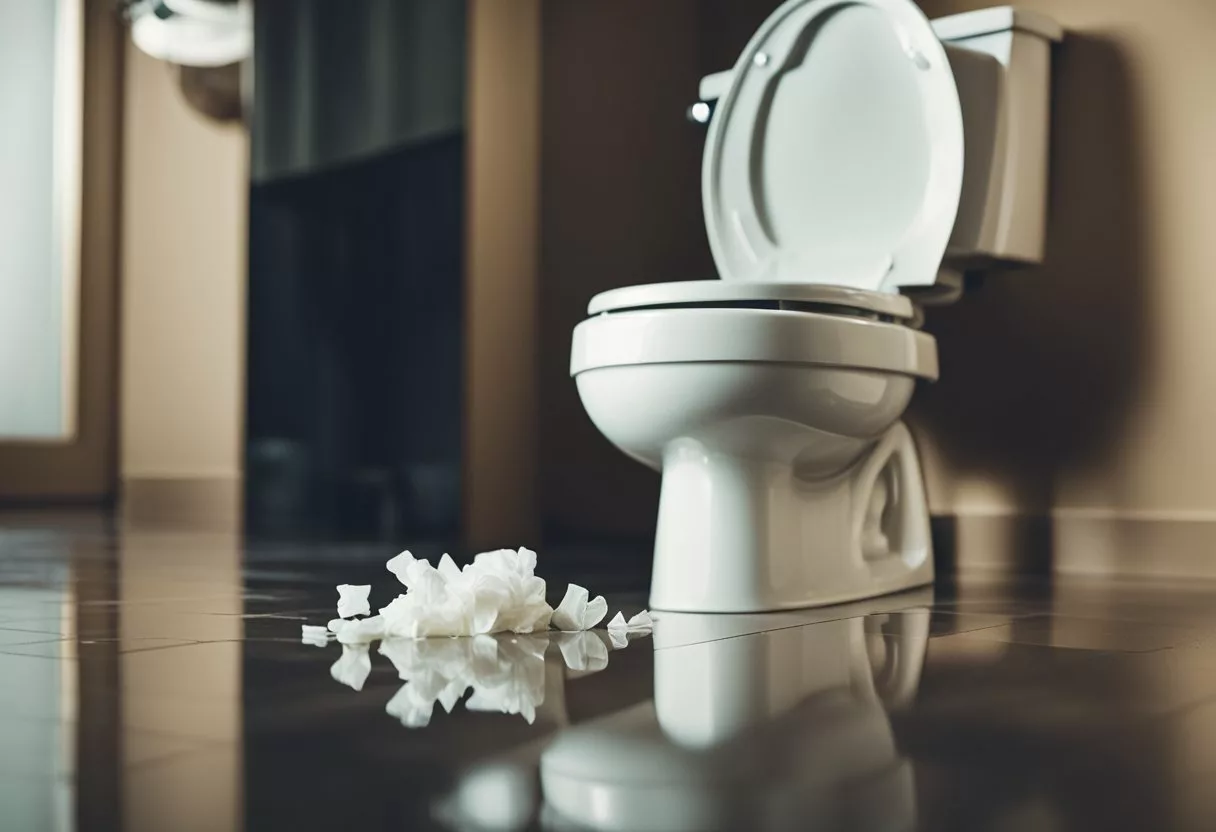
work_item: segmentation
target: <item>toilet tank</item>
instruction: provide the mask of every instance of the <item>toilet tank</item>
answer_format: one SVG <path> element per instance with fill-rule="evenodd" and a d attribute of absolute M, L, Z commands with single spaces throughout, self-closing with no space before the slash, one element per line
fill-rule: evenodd
<path fill-rule="evenodd" d="M 1062 37 L 1062 28 L 1048 17 L 1006 6 L 957 14 L 932 21 L 935 32 L 944 45 L 952 67 L 962 105 L 965 143 L 965 168 L 959 210 L 943 266 L 957 271 L 1039 263 L 1043 257 L 1048 181 L 1051 44 Z"/>

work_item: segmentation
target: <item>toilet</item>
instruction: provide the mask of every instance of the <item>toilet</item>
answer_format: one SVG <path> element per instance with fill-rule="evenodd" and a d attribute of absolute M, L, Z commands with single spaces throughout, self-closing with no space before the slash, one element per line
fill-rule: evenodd
<path fill-rule="evenodd" d="M 845 602 L 927 584 L 934 578 L 928 507 L 916 445 L 901 419 L 918 382 L 937 379 L 938 357 L 934 338 L 920 329 L 924 307 L 957 301 L 964 292 L 963 272 L 1003 271 L 1041 261 L 1045 225 L 1051 44 L 1063 34 L 1051 19 L 1010 7 L 990 8 L 929 21 L 910 0 L 788 0 L 756 31 L 732 70 L 704 78 L 693 117 L 708 123 L 702 170 L 703 215 L 718 278 L 627 286 L 596 295 L 573 333 L 571 371 L 585 410 L 607 441 L 662 475 L 650 603 L 657 610 L 711 613 L 767 611 Z"/>

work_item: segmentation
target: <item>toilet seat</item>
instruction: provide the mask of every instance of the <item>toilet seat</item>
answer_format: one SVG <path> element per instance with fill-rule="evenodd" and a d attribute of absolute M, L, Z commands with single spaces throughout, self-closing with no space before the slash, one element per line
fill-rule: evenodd
<path fill-rule="evenodd" d="M 596 315 L 581 322 L 573 332 L 570 371 L 572 377 L 588 371 L 617 366 L 711 362 L 758 362 L 823 366 L 902 374 L 935 381 L 939 374 L 935 338 L 905 325 L 836 314 L 757 308 L 638 308 Z"/>
<path fill-rule="evenodd" d="M 758 30 L 741 55 L 710 123 L 702 169 L 703 208 L 711 249 L 721 280 L 736 283 L 822 284 L 893 293 L 901 287 L 933 285 L 958 210 L 963 168 L 963 131 L 960 101 L 946 54 L 927 19 L 910 0 L 789 0 Z"/>
<path fill-rule="evenodd" d="M 602 292 L 591 299 L 587 309 L 589 316 L 634 309 L 681 306 L 723 307 L 730 306 L 762 308 L 761 304 L 771 304 L 770 308 L 789 308 L 828 312 L 833 307 L 867 313 L 895 320 L 910 320 L 916 316 L 911 300 L 901 295 L 826 285 L 785 283 L 738 283 L 719 280 L 683 281 L 629 286 Z"/>

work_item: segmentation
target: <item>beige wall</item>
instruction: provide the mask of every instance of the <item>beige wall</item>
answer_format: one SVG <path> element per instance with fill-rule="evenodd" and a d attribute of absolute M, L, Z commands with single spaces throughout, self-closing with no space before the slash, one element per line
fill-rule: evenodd
<path fill-rule="evenodd" d="M 1028 539 L 1054 550 L 1055 567 L 1137 569 L 1171 557 L 1181 571 L 1216 571 L 1216 558 L 1204 559 L 1207 524 L 1216 519 L 1216 447 L 1205 431 L 1216 410 L 1216 283 L 1208 279 L 1209 228 L 1216 224 L 1216 110 L 1211 99 L 1216 67 L 1216 5 L 1204 0 L 1029 0 L 1023 5 L 1053 15 L 1069 32 L 1055 53 L 1051 196 L 1047 262 L 1039 269 L 991 277 L 954 308 L 932 311 L 928 326 L 941 342 L 942 380 L 919 391 L 910 417 L 924 449 L 933 511 L 966 517 L 1053 515 L 1053 524 Z M 621 2 L 542 4 L 542 64 L 517 71 L 541 74 L 540 411 L 540 504 L 547 527 L 600 534 L 645 534 L 653 518 L 658 479 L 608 446 L 586 419 L 566 371 L 570 332 L 593 292 L 627 283 L 705 277 L 712 271 L 701 227 L 698 175 L 702 133 L 679 118 L 701 72 L 716 69 L 747 37 L 758 4 Z M 125 478 L 237 477 L 240 465 L 246 139 L 239 129 L 212 126 L 185 108 L 167 68 L 128 50 L 123 254 L 122 471 Z M 526 285 L 529 249 L 501 238 L 510 268 L 486 250 L 470 250 L 471 280 L 484 280 L 471 320 L 518 295 L 497 293 L 516 269 Z M 490 360 L 516 329 L 508 328 L 472 350 L 475 396 L 494 389 L 474 377 L 527 379 L 526 362 L 501 371 Z M 468 438 L 475 454 L 512 473 L 511 454 L 527 458 L 526 448 L 502 448 L 489 432 Z M 931 17 L 988 4 L 980 0 L 922 0 Z M 474 187 L 489 165 L 475 136 L 469 141 Z M 975 548 L 993 550 L 1020 538 L 999 527 Z M 526 406 L 509 411 L 515 435 L 528 436 Z M 525 166 L 533 154 L 524 135 L 512 151 Z M 475 80 L 471 111 L 491 107 Z M 1144 528 L 1160 520 L 1175 523 L 1169 537 Z M 473 413 L 494 413 L 493 397 L 473 403 Z M 524 306 L 498 321 L 526 321 Z M 512 223 L 532 212 L 526 199 Z M 489 228 L 491 213 L 469 219 Z"/>
<path fill-rule="evenodd" d="M 141 53 L 127 42 L 123 155 L 120 473 L 122 480 L 201 480 L 234 482 L 240 476 L 243 411 L 248 139 L 244 127 L 213 124 L 188 107 L 178 88 L 174 69 Z"/>
<path fill-rule="evenodd" d="M 1167 569 L 1167 561 L 1189 564 L 1179 571 L 1216 571 L 1216 557 L 1205 567 L 1192 550 L 1204 536 L 1193 524 L 1216 520 L 1216 446 L 1207 433 L 1216 410 L 1216 327 L 1216 283 L 1210 279 L 1211 228 L 1216 227 L 1216 109 L 1212 103 L 1216 64 L 1216 5 L 1203 0 L 1146 3 L 1139 0 L 1027 0 L 1022 6 L 1054 16 L 1067 30 L 1066 40 L 1055 50 L 1051 197 L 1047 255 L 1042 268 L 994 276 L 955 307 L 930 313 L 928 328 L 939 338 L 942 379 L 919 392 L 911 415 L 926 451 L 931 498 L 936 513 L 973 516 L 1052 514 L 1053 521 L 1044 538 L 1057 568 Z M 977 0 L 922 0 L 924 11 L 934 16 L 988 5 Z M 1188 523 L 1190 543 L 1180 542 L 1178 521 Z"/>
<path fill-rule="evenodd" d="M 540 111 L 540 0 L 476 0 L 469 5 L 466 260 L 466 302 L 464 518 L 467 542 L 475 546 L 513 546 L 536 537 L 536 352 Z"/>

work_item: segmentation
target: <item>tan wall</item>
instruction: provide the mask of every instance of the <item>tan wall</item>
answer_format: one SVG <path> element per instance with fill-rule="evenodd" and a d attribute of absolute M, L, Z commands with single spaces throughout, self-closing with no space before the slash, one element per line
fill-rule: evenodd
<path fill-rule="evenodd" d="M 478 0 L 469 4 L 469 74 L 467 151 L 466 284 L 465 524 L 467 541 L 474 546 L 516 545 L 536 535 L 536 350 L 540 109 L 540 4 L 538 0 Z"/>
<path fill-rule="evenodd" d="M 943 380 L 919 392 L 910 417 L 925 448 L 931 497 L 936 514 L 1052 514 L 1079 522 L 1216 521 L 1216 448 L 1205 432 L 1216 406 L 1215 282 L 1208 280 L 1209 227 L 1216 223 L 1216 115 L 1209 81 L 1216 76 L 1216 6 L 1205 0 L 1029 0 L 1023 5 L 1052 15 L 1069 31 L 1056 53 L 1053 96 L 1053 162 L 1047 262 L 1038 270 L 993 276 L 955 308 L 932 311 L 928 327 L 940 340 Z M 679 118 L 701 72 L 716 68 L 751 29 L 718 26 L 716 2 L 544 4 L 542 25 L 540 377 L 541 503 L 548 525 L 603 534 L 644 532 L 653 518 L 657 480 L 608 446 L 589 424 L 565 371 L 570 331 L 593 292 L 628 283 L 706 276 L 711 268 L 700 225 L 698 175 L 701 134 Z M 210 125 L 184 107 L 167 68 L 129 50 L 126 86 L 122 471 L 126 477 L 235 477 L 239 472 L 246 140 L 241 130 Z M 1149 546 L 1144 535 L 1087 537 L 1094 563 L 1135 557 L 1121 536 Z M 931 17 L 988 4 L 980 0 L 922 0 Z M 1059 540 L 1056 547 L 1080 552 L 1080 539 Z"/>
<path fill-rule="evenodd" d="M 1112 531 L 1110 522 L 1216 521 L 1216 446 L 1207 431 L 1216 410 L 1216 328 L 1216 283 L 1210 279 L 1211 228 L 1216 227 L 1216 107 L 1211 106 L 1216 66 L 1216 5 L 1203 1 L 1148 3 L 1139 0 L 1029 0 L 1022 6 L 1051 15 L 1067 29 L 1066 39 L 1055 51 L 1051 197 L 1047 256 L 1042 268 L 991 277 L 954 308 L 931 312 L 928 327 L 939 339 L 942 379 L 918 393 L 912 417 L 927 452 L 931 498 L 936 512 L 972 515 L 1053 513 L 1057 564 L 1084 548 L 1091 564 L 1152 560 L 1147 537 Z M 936 16 L 988 5 L 980 0 L 922 0 L 926 13 Z M 1095 520 L 1105 530 L 1096 542 Z"/>
<path fill-rule="evenodd" d="M 123 158 L 120 473 L 123 480 L 186 479 L 234 481 L 240 476 L 243 410 L 248 138 L 242 126 L 218 126 L 188 108 L 177 86 L 175 70 L 140 53 L 127 42 Z"/>

